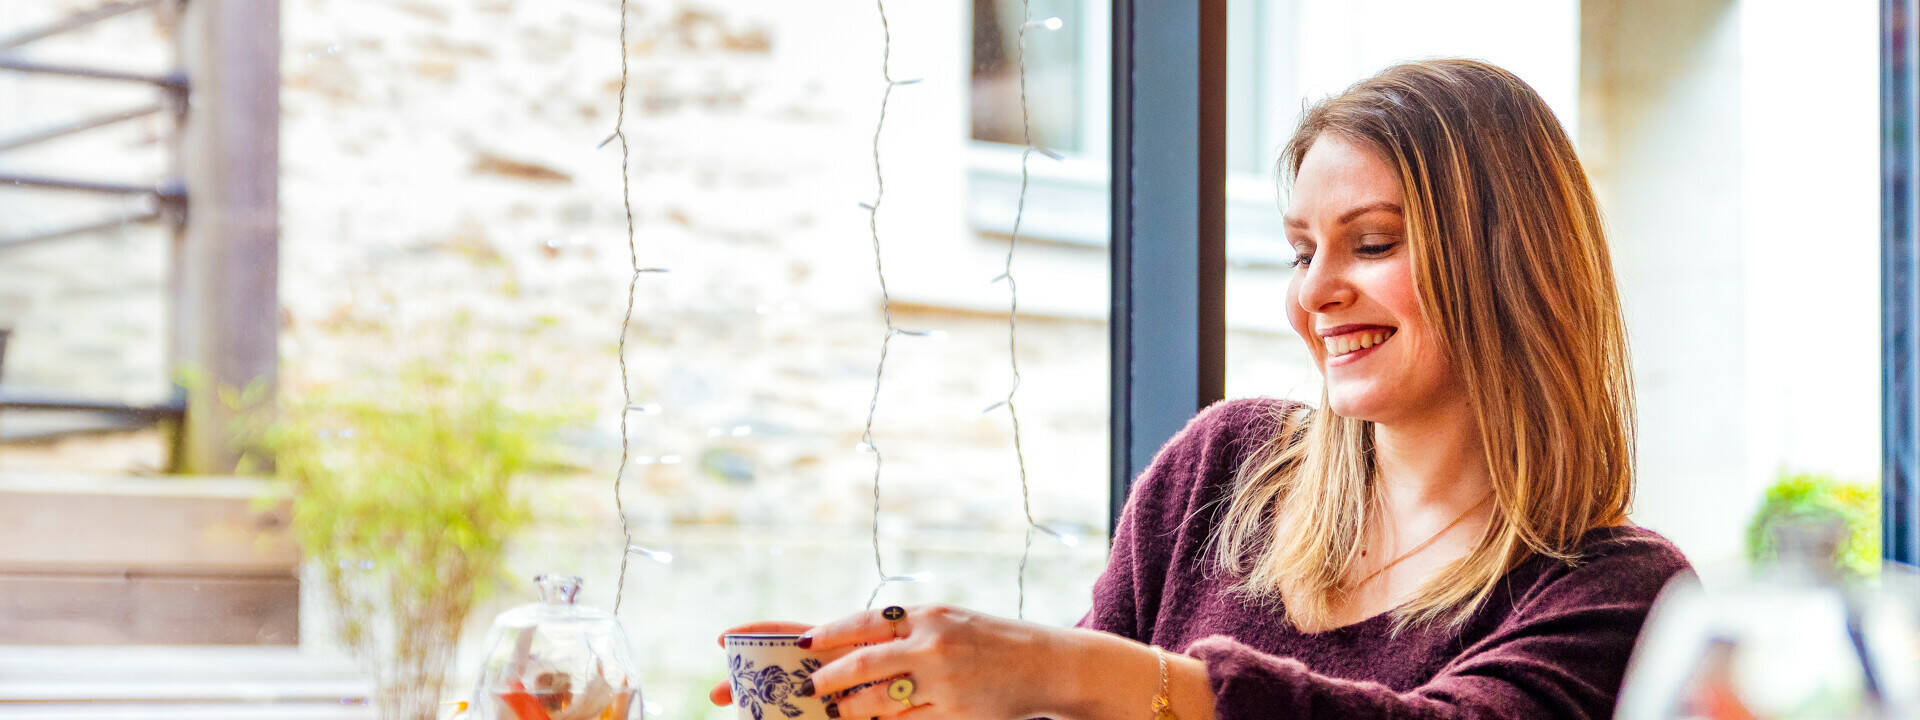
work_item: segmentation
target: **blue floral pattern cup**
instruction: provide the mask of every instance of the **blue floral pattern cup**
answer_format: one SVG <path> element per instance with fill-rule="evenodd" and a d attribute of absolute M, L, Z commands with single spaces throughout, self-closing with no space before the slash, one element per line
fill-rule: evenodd
<path fill-rule="evenodd" d="M 830 696 L 800 697 L 801 684 L 829 660 L 845 652 L 836 653 L 831 657 L 801 649 L 797 644 L 798 634 L 726 634 L 724 642 L 728 658 L 730 683 L 739 720 L 829 720 L 825 710 L 826 703 L 851 694 L 852 690 Z"/>

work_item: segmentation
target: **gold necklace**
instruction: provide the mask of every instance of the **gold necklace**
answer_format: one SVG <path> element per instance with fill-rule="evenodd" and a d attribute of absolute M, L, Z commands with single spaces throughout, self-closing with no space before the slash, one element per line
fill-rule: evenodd
<path fill-rule="evenodd" d="M 1440 537 L 1463 521 L 1476 510 L 1493 497 L 1490 493 L 1487 497 L 1469 508 L 1444 527 L 1422 542 L 1405 552 L 1401 554 L 1355 583 L 1351 588 L 1358 589 L 1404 560 L 1425 549 Z"/>

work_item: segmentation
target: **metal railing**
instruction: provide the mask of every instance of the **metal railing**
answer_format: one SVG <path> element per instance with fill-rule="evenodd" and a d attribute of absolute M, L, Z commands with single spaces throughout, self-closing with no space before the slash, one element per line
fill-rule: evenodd
<path fill-rule="evenodd" d="M 18 50 L 32 43 L 89 27 L 101 21 L 138 11 L 166 9 L 162 0 L 124 0 L 105 3 L 45 24 L 0 37 L 0 72 L 24 73 L 88 82 L 145 84 L 159 90 L 157 101 L 102 114 L 77 118 L 0 139 L 0 155 L 130 121 L 172 112 L 176 137 L 168 145 L 170 152 L 178 152 L 178 120 L 184 116 L 190 91 L 187 74 L 177 67 L 158 74 L 94 67 L 38 62 L 22 57 Z M 0 190 L 31 189 L 66 193 L 148 198 L 147 206 L 55 228 L 0 237 L 0 253 L 93 234 L 130 225 L 168 221 L 177 235 L 185 221 L 189 195 L 184 181 L 175 177 L 157 184 L 142 184 L 83 177 L 51 177 L 0 170 Z M 168 402 L 146 405 L 88 399 L 55 392 L 9 387 L 0 375 L 0 412 L 56 412 L 91 416 L 94 421 L 66 425 L 57 434 L 138 427 L 185 417 L 187 395 L 176 388 Z M 0 328 L 0 361 L 4 360 L 5 347 L 11 328 Z"/>

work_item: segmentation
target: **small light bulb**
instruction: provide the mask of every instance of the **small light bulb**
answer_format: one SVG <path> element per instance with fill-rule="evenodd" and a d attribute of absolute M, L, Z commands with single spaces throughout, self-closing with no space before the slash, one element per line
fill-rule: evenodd
<path fill-rule="evenodd" d="M 672 552 L 660 550 L 655 550 L 636 545 L 629 545 L 627 549 L 630 553 L 642 555 L 663 565 L 670 565 L 675 558 Z"/>

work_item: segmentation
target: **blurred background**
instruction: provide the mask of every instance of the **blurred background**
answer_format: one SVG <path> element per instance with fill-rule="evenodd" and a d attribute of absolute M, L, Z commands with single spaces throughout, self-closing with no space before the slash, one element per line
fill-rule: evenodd
<path fill-rule="evenodd" d="M 439 696 L 464 697 L 490 617 L 535 597 L 534 573 L 582 575 L 582 603 L 612 609 L 623 540 L 613 498 L 624 401 L 618 356 L 630 269 L 616 115 L 621 89 L 621 4 L 610 0 L 291 0 L 270 2 L 43 0 L 9 4 L 0 27 L 0 625 L 0 711 L 91 717 L 373 717 L 373 661 L 335 631 L 355 613 L 396 622 L 402 586 L 474 598 L 462 613 L 440 612 L 433 636 L 458 648 Z M 1536 87 L 1575 139 L 1606 214 L 1631 337 L 1639 405 L 1639 493 L 1632 519 L 1675 540 L 1711 582 L 1748 552 L 1746 529 L 1768 488 L 1784 477 L 1877 487 L 1880 463 L 1877 5 L 1700 0 L 1230 0 L 1227 395 L 1319 399 L 1318 379 L 1281 309 L 1288 276 L 1274 161 L 1302 106 L 1402 59 L 1466 55 L 1508 67 Z M 873 457 L 860 449 L 885 325 L 868 216 L 883 79 L 881 18 L 871 4 L 635 0 L 626 4 L 626 108 L 635 259 L 643 268 L 626 331 L 628 460 L 622 498 L 636 545 L 620 615 L 638 652 L 649 717 L 732 717 L 704 697 L 727 673 L 713 637 L 732 623 L 767 618 L 822 622 L 862 608 L 875 583 Z M 1086 611 L 1108 532 L 1110 3 L 1071 0 L 951 0 L 887 5 L 895 86 L 877 147 L 887 192 L 876 221 L 894 325 L 931 333 L 892 338 L 872 425 L 884 458 L 877 534 L 889 572 L 917 578 L 881 589 L 880 603 L 949 602 L 1012 616 L 1027 525 L 1005 395 L 1013 383 L 1003 269 L 1022 188 L 1021 38 L 1025 27 L 1026 104 L 1034 143 L 1062 157 L 1033 156 L 1016 252 L 1020 429 L 1035 518 L 1061 536 L 1037 535 L 1024 589 L 1027 618 L 1069 625 Z M 406 575 L 413 546 L 443 563 Z"/>

